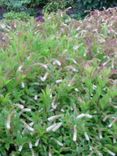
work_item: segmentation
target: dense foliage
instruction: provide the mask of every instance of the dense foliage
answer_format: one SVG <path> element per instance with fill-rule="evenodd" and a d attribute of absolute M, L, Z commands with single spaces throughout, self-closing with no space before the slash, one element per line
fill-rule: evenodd
<path fill-rule="evenodd" d="M 33 19 L 27 22 L 21 21 L 13 21 L 9 23 L 8 21 L 2 21 L 0 25 L 0 81 L 0 155 L 3 156 L 56 156 L 86 156 L 91 155 L 102 156 L 117 155 L 117 109 L 116 74 L 117 58 L 116 54 L 117 48 L 117 22 L 116 9 L 100 12 L 96 11 L 91 13 L 91 16 L 86 18 L 82 21 L 78 21 L 71 19 L 62 12 L 55 14 L 45 15 L 45 23 L 35 22 Z"/>
<path fill-rule="evenodd" d="M 7 0 L 3 1 L 5 0 L 0 0 L 0 4 L 1 6 L 5 6 L 9 9 L 11 10 L 12 9 L 20 10 L 21 9 L 25 9 L 25 7 L 31 7 L 38 6 L 51 5 L 51 8 L 53 11 L 54 7 L 58 6 L 62 8 L 64 7 L 62 6 L 67 6 L 71 4 L 71 3 L 75 1 L 73 0 L 63 0 L 59 1 L 55 0 Z"/>
<path fill-rule="evenodd" d="M 112 1 L 108 0 L 0 0 L 0 6 L 3 6 L 8 8 L 6 9 L 13 10 L 25 10 L 26 12 L 27 8 L 31 8 L 38 7 L 38 6 L 43 7 L 44 5 L 44 10 L 49 12 L 53 11 L 57 11 L 59 9 L 63 9 L 67 7 L 71 6 L 76 9 L 76 13 L 81 15 L 85 15 L 87 10 L 88 11 L 94 9 L 102 9 L 104 7 L 108 8 L 109 7 L 115 6 L 117 5 L 117 1 L 115 0 L 110 0 Z"/>
<path fill-rule="evenodd" d="M 21 11 L 23 12 L 19 12 L 11 11 L 7 13 L 4 13 L 4 18 L 7 20 L 16 20 L 14 19 L 19 20 L 21 20 L 24 21 L 22 20 L 26 21 L 30 19 L 31 18 L 29 14 L 25 12 Z"/>
<path fill-rule="evenodd" d="M 77 2 L 75 8 L 76 6 L 76 8 L 79 12 L 79 14 L 84 15 L 88 13 L 86 12 L 90 12 L 88 11 L 96 9 L 101 9 L 110 7 L 117 6 L 117 1 L 115 0 L 76 0 Z"/>

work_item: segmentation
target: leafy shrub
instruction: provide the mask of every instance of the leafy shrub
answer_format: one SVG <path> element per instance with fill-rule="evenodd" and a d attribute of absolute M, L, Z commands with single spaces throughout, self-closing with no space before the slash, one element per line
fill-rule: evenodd
<path fill-rule="evenodd" d="M 5 0 L 0 0 L 0 6 L 8 7 L 7 8 L 7 9 L 12 10 L 24 10 L 27 5 L 30 4 L 31 0 L 7 0 L 3 1 Z"/>
<path fill-rule="evenodd" d="M 88 11 L 96 9 L 103 9 L 103 7 L 107 7 L 105 8 L 111 7 L 117 5 L 117 4 L 116 0 L 111 0 L 113 1 L 107 0 L 97 0 L 99 1 L 95 0 L 59 0 L 61 1 L 55 0 L 7 0 L 3 1 L 5 0 L 0 0 L 0 6 L 2 6 L 6 7 L 10 10 L 14 10 L 16 11 L 23 10 L 27 11 L 27 8 L 32 8 L 39 6 L 43 7 L 43 5 L 45 9 L 43 9 L 47 12 L 57 11 L 59 9 L 63 9 L 67 7 L 71 6 L 76 9 L 76 13 L 79 15 L 86 15 L 86 11 Z"/>
<path fill-rule="evenodd" d="M 45 10 L 52 11 L 56 11 L 58 9 L 63 9 L 63 8 L 72 4 L 73 4 L 74 0 L 66 0 L 68 1 L 64 0 L 59 1 L 53 0 L 35 0 L 37 1 L 33 0 L 24 0 L 26 1 L 22 0 L 9 0 L 11 1 L 7 0 L 5 1 L 3 0 L 0 1 L 0 6 L 5 6 L 9 9 L 11 10 L 12 9 L 18 10 L 22 9 L 26 9 L 25 8 L 27 5 L 31 7 L 40 6 L 44 6 L 44 5 L 48 8 Z"/>
<path fill-rule="evenodd" d="M 26 12 L 19 12 L 21 13 L 13 12 L 14 11 L 10 12 L 4 14 L 4 18 L 8 20 L 25 20 L 26 21 L 30 19 L 29 13 L 28 15 Z"/>
<path fill-rule="evenodd" d="M 64 9 L 64 8 L 69 6 L 73 4 L 74 0 L 66 0 L 68 1 L 64 0 L 59 1 L 53 0 L 35 0 L 37 1 L 33 0 L 9 0 L 11 1 L 7 0 L 5 1 L 3 0 L 0 1 L 0 6 L 4 6 L 5 7 L 9 10 L 22 11 L 27 11 L 30 15 L 30 9 L 32 13 L 33 12 L 34 15 L 34 9 L 32 12 L 32 8 L 40 6 L 42 7 L 45 6 L 44 8 L 46 9 L 43 9 L 47 12 L 57 11 L 59 9 Z"/>
<path fill-rule="evenodd" d="M 20 11 L 24 10 L 23 11 L 27 10 L 27 8 L 31 8 L 36 6 L 37 5 L 42 5 L 42 6 L 46 4 L 48 1 L 49 0 L 7 0 L 3 1 L 5 0 L 0 0 L 0 6 L 6 7 L 7 9 L 11 11 L 12 10 L 18 11 L 22 10 Z"/>
<path fill-rule="evenodd" d="M 47 155 L 64 156 L 97 155 L 116 155 L 117 151 L 117 126 L 116 122 L 117 118 L 117 103 L 116 80 L 113 76 L 116 70 L 116 55 L 117 46 L 116 42 L 117 38 L 116 29 L 117 29 L 116 10 L 109 10 L 102 12 L 93 12 L 91 16 L 82 21 L 73 20 L 61 12 L 55 14 L 45 15 L 45 23 L 37 23 L 33 20 L 27 22 L 19 21 L 13 21 L 10 23 L 3 23 L 7 25 L 5 27 L 2 22 L 0 29 L 4 29 L 5 34 L 9 36 L 9 43 L 4 49 L 0 48 L 0 154 L 4 156 L 17 156 L 38 155 L 42 156 Z M 5 29 L 8 25 L 10 32 Z M 112 12 L 112 16 L 109 15 L 110 11 Z"/>
<path fill-rule="evenodd" d="M 65 9 L 65 8 L 73 5 L 74 4 L 74 0 L 66 0 L 68 1 L 64 0 L 59 1 L 51 0 L 45 5 L 45 9 L 43 9 L 47 12 L 57 11 L 57 10 L 61 9 Z"/>
<path fill-rule="evenodd" d="M 104 7 L 107 8 L 115 6 L 117 6 L 117 4 L 116 0 L 111 0 L 113 1 L 107 0 L 102 0 L 104 1 L 100 0 L 76 0 L 76 6 L 78 13 L 82 15 L 86 15 L 88 10 L 88 12 L 95 9 L 103 9 Z"/>

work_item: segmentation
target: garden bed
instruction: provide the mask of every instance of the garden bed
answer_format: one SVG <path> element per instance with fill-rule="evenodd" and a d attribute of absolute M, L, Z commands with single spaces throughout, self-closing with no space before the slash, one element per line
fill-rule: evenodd
<path fill-rule="evenodd" d="M 82 20 L 79 21 L 72 19 L 63 12 L 52 13 L 49 15 L 45 14 L 45 20 L 43 23 L 32 18 L 26 22 L 21 20 L 6 21 L 2 21 L 1 33 L 2 37 L 7 36 L 5 40 L 5 47 L 1 47 L 0 52 L 0 108 L 0 154 L 4 156 L 20 156 L 35 155 L 44 156 L 66 156 L 95 155 L 99 156 L 108 155 L 116 156 L 117 152 L 117 94 L 116 90 L 117 82 L 116 72 L 117 60 L 117 21 L 116 8 L 114 9 L 109 9 L 101 12 L 97 11 L 92 12 L 91 15 Z M 4 42 L 0 40 L 2 46 Z"/>

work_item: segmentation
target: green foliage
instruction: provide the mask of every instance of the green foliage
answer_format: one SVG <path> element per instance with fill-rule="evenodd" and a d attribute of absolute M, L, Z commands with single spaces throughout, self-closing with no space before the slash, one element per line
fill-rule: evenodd
<path fill-rule="evenodd" d="M 11 1 L 7 0 L 1 0 L 0 2 L 0 6 L 4 6 L 11 10 L 13 9 L 14 10 L 26 10 L 27 5 L 28 6 L 32 7 L 39 6 L 45 6 L 46 9 L 45 10 L 49 12 L 53 11 L 57 11 L 59 9 L 63 9 L 68 6 L 72 5 L 74 2 L 74 0 L 66 0 L 68 1 L 64 0 L 59 1 L 53 0 L 9 0 Z"/>
<path fill-rule="evenodd" d="M 36 23 L 34 19 L 28 20 L 27 22 L 19 20 L 7 21 L 3 21 L 0 25 L 0 31 L 2 30 L 9 39 L 5 47 L 0 47 L 0 154 L 4 156 L 29 156 L 34 155 L 45 156 L 49 155 L 60 156 L 70 156 L 107 155 L 111 154 L 116 155 L 117 151 L 116 145 L 117 135 L 117 110 L 117 103 L 116 80 L 112 78 L 112 70 L 115 69 L 116 61 L 115 53 L 117 48 L 117 44 L 113 44 L 110 51 L 108 44 L 117 38 L 115 33 L 117 22 L 114 14 L 105 19 L 105 15 L 100 13 L 97 14 L 96 18 L 91 17 L 87 18 L 83 21 L 77 21 L 70 18 L 62 12 L 52 13 L 49 15 L 45 15 L 45 23 Z M 103 24 L 107 24 L 107 27 Z"/>
<path fill-rule="evenodd" d="M 4 18 L 7 20 L 25 20 L 26 21 L 30 19 L 29 13 L 28 15 L 26 12 L 21 12 L 19 13 L 11 11 L 12 12 L 9 12 L 4 14 Z"/>
<path fill-rule="evenodd" d="M 54 12 L 60 9 L 62 9 L 62 10 L 66 8 L 66 7 L 73 6 L 74 2 L 74 0 L 64 0 L 58 1 L 54 0 L 50 0 L 45 6 L 45 9 L 44 7 L 45 12 L 50 12 L 54 11 Z"/>
<path fill-rule="evenodd" d="M 26 6 L 26 5 L 31 3 L 31 0 L 7 0 L 3 1 L 5 0 L 0 0 L 0 6 L 3 6 L 8 8 L 6 9 L 13 10 L 24 10 Z"/>
<path fill-rule="evenodd" d="M 75 6 L 78 12 L 78 14 L 85 15 L 90 11 L 96 9 L 101 9 L 111 7 L 116 6 L 117 4 L 116 0 L 110 0 L 112 1 L 108 0 L 77 0 L 79 1 L 76 0 L 76 6 Z"/>
<path fill-rule="evenodd" d="M 50 12 L 57 11 L 59 9 L 64 9 L 71 6 L 75 9 L 76 15 L 74 16 L 77 16 L 86 15 L 87 13 L 88 12 L 95 9 L 103 9 L 104 7 L 106 8 L 114 6 L 116 6 L 117 4 L 116 0 L 111 0 L 113 1 L 107 0 L 89 0 L 58 0 L 27 0 L 0 0 L 0 6 L 3 6 L 10 10 L 20 11 L 19 10 L 27 11 L 35 7 L 36 6 L 44 7 L 44 9 L 46 12 Z"/>

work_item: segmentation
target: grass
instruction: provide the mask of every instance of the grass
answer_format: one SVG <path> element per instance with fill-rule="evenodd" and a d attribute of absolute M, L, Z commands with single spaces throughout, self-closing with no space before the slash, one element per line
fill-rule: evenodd
<path fill-rule="evenodd" d="M 59 12 L 55 14 L 45 15 L 45 23 L 37 23 L 34 19 L 30 19 L 28 22 L 20 21 L 2 21 L 1 28 L 8 40 L 4 39 L 5 46 L 1 45 L 0 56 L 0 139 L 0 154 L 3 156 L 38 156 L 64 156 L 94 156 L 111 155 L 113 156 L 117 154 L 117 114 L 116 69 L 117 32 L 116 34 L 117 22 L 114 9 L 111 11 L 114 16 L 108 16 L 108 11 L 100 12 L 94 12 L 94 14 L 81 21 L 72 20 L 62 12 Z"/>

